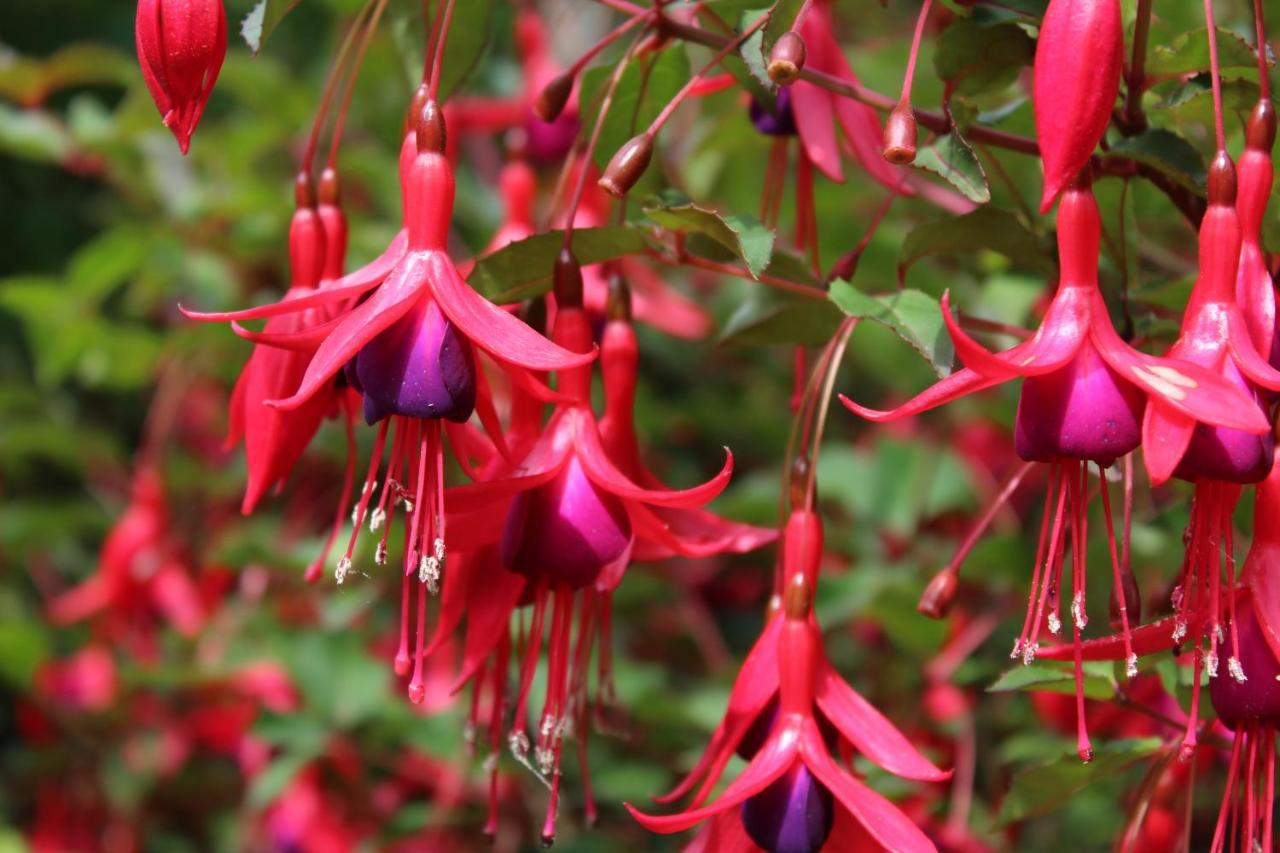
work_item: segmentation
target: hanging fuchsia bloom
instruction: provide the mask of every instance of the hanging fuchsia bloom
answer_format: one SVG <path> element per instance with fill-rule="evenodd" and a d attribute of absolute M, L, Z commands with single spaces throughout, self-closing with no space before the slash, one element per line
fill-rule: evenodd
<path fill-rule="evenodd" d="M 139 0 L 136 21 L 136 45 L 143 78 L 165 123 L 174 135 L 183 154 L 188 152 L 191 137 L 197 127 L 226 55 L 227 23 L 222 0 Z"/>
<path fill-rule="evenodd" d="M 700 761 L 681 784 L 658 801 L 671 802 L 696 789 L 688 811 L 658 818 L 627 806 L 640 823 L 654 832 L 680 832 L 710 819 L 709 831 L 719 842 L 745 834 L 760 848 L 808 853 L 822 849 L 852 850 L 878 847 L 894 851 L 934 851 L 934 844 L 897 807 L 858 779 L 831 755 L 837 739 L 895 776 L 922 781 L 943 781 L 951 775 L 932 764 L 884 717 L 845 682 L 826 659 L 820 630 L 812 611 L 812 598 L 822 552 L 822 524 L 813 510 L 796 509 L 789 520 L 783 537 L 783 593 L 774 600 L 765 628 L 743 664 L 730 697 L 728 710 Z M 749 759 L 747 767 L 710 805 L 704 805 L 736 751 Z"/>
<path fill-rule="evenodd" d="M 1036 128 L 1044 169 L 1044 186 L 1040 212 L 1047 212 L 1059 195 L 1085 167 L 1108 126 L 1117 95 L 1123 59 L 1123 33 L 1119 0 L 1050 0 L 1040 29 L 1034 65 L 1034 97 Z"/>
<path fill-rule="evenodd" d="M 1090 462 L 1100 471 L 1139 446 L 1143 410 L 1148 400 L 1187 419 L 1262 434 L 1268 426 L 1256 404 L 1234 385 L 1195 362 L 1144 355 L 1128 347 L 1115 332 L 1098 286 L 1097 270 L 1101 232 L 1097 203 L 1083 178 L 1064 193 L 1058 215 L 1060 285 L 1039 329 L 1028 341 L 994 355 L 967 336 L 951 315 L 945 295 L 942 312 L 960 358 L 968 365 L 890 413 L 868 409 L 841 398 L 852 411 L 877 422 L 913 415 L 970 393 L 1025 376 L 1017 415 L 1015 441 L 1020 457 L 1050 464 L 1050 481 L 1026 617 L 1012 653 L 1029 663 L 1037 652 L 1042 623 L 1055 635 L 1062 628 L 1063 557 L 1069 545 L 1072 553 L 1070 616 L 1076 650 L 1087 621 L 1084 551 L 1087 540 L 1087 475 Z M 1105 477 L 1100 478 L 1115 589 L 1127 590 L 1125 570 L 1118 559 Z M 1083 713 L 1078 713 L 1080 755 L 1091 755 Z M 1127 610 L 1137 602 L 1125 602 L 1119 613 L 1125 636 L 1129 636 Z M 1125 653 L 1127 671 L 1136 672 L 1136 654 Z M 1077 694 L 1078 707 L 1083 709 L 1083 693 Z M 1082 684 L 1082 671 L 1077 667 L 1078 687 Z"/>
<path fill-rule="evenodd" d="M 226 447 L 245 442 L 248 479 L 241 512 L 249 515 L 268 490 L 283 483 L 332 406 L 332 395 L 318 394 L 297 410 L 285 411 L 266 405 L 266 401 L 289 396 L 299 385 L 311 356 L 311 352 L 278 348 L 262 343 L 256 345 L 233 390 Z M 297 186 L 297 206 L 289 230 L 289 249 L 291 278 L 285 301 L 312 294 L 320 284 L 326 258 L 326 230 L 313 203 L 309 179 L 301 174 Z M 290 335 L 324 323 L 329 319 L 327 306 L 321 306 L 269 319 L 263 336 Z"/>
<path fill-rule="evenodd" d="M 1246 319 L 1255 350 L 1273 365 L 1280 364 L 1280 344 L 1276 339 L 1276 312 L 1274 287 L 1261 244 L 1261 227 L 1274 179 L 1274 170 L 1271 155 L 1276 133 L 1276 119 L 1274 107 L 1269 99 L 1259 99 L 1246 124 L 1246 144 L 1237 169 L 1239 184 L 1236 205 L 1241 231 L 1241 245 L 1236 292 L 1236 299 Z"/>
<path fill-rule="evenodd" d="M 473 679 L 479 687 L 489 671 L 495 680 L 493 707 L 505 705 L 505 675 L 513 645 L 509 630 L 511 614 L 518 605 L 531 602 L 534 614 L 524 644 L 513 723 L 506 740 L 516 758 L 547 779 L 552 792 L 543 829 L 544 840 L 554 837 L 563 739 L 570 729 L 580 740 L 580 759 L 585 756 L 588 673 L 595 636 L 608 636 L 609 594 L 621 580 L 639 540 L 661 526 L 654 508 L 694 508 L 712 499 L 727 485 L 732 469 L 731 454 L 720 473 L 703 485 L 681 492 L 634 483 L 609 455 L 590 405 L 591 367 L 584 365 L 558 371 L 558 389 L 564 398 L 518 467 L 498 464 L 496 477 L 449 491 L 450 526 L 459 532 L 450 546 L 467 554 L 448 578 L 439 627 L 451 631 L 465 611 L 468 623 L 461 683 Z M 585 352 L 591 349 L 591 329 L 581 303 L 581 277 L 575 261 L 565 253 L 557 263 L 555 342 L 571 351 Z M 543 710 L 531 737 L 527 729 L 529 696 L 546 628 L 548 649 L 547 682 Z M 608 652 L 601 650 L 600 672 L 608 679 Z M 499 725 L 503 715 L 493 713 L 490 725 Z M 588 815 L 595 809 L 588 790 Z M 517 431 L 526 432 L 529 424 L 516 424 Z"/>

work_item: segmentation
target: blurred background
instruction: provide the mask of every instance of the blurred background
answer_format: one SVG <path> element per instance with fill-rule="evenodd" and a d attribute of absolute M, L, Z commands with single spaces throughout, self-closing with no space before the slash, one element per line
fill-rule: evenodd
<path fill-rule="evenodd" d="M 0 850 L 470 850 L 484 845 L 484 754 L 470 754 L 463 725 L 468 697 L 448 695 L 453 667 L 444 654 L 423 707 L 411 706 L 391 670 L 399 584 L 391 575 L 304 584 L 338 499 L 345 444 L 340 424 L 327 423 L 283 494 L 242 518 L 243 452 L 223 450 L 229 390 L 250 349 L 223 326 L 186 322 L 177 303 L 219 310 L 274 300 L 287 286 L 285 242 L 297 162 L 336 43 L 361 4 L 355 0 L 303 0 L 255 58 L 234 31 L 252 3 L 229 0 L 230 51 L 189 157 L 181 157 L 142 84 L 133 50 L 134 3 L 127 0 L 4 2 L 0 29 Z M 1105 850 L 1175 729 L 1113 703 L 1095 729 L 1102 758 L 1086 769 L 1073 759 L 1072 704 L 1017 684 L 992 692 L 1018 627 L 1043 486 L 1034 474 L 969 560 L 959 603 L 948 621 L 929 621 L 914 609 L 921 590 L 1016 463 L 1010 437 L 1015 394 L 1006 388 L 915 423 L 871 430 L 837 407 L 820 458 L 818 484 L 830 552 L 817 606 L 831 657 L 845 677 L 942 764 L 959 768 L 954 785 L 910 786 L 867 767 L 873 785 L 898 800 L 949 849 Z M 760 627 L 775 554 L 633 567 L 615 598 L 618 717 L 591 740 L 590 759 L 601 819 L 585 828 L 571 768 L 556 848 L 678 850 L 684 839 L 645 834 L 620 806 L 667 790 L 699 753 L 723 711 L 736 668 Z M 689 485 L 715 472 L 726 444 L 737 458 L 734 483 L 713 508 L 736 519 L 776 525 L 792 384 L 791 343 L 822 344 L 839 318 L 740 280 L 661 269 L 667 280 L 706 307 L 713 329 L 693 342 L 643 327 L 639 426 L 651 466 L 671 485 Z M 376 256 L 398 226 L 396 158 L 404 109 L 420 66 L 418 3 L 395 0 L 363 66 L 340 156 L 353 266 Z M 741 91 L 729 89 L 682 108 L 668 137 L 667 181 L 730 212 L 757 210 L 770 140 L 752 130 Z M 937 297 L 945 287 L 984 317 L 1025 324 L 1045 289 L 1050 223 L 1024 217 L 1034 250 L 1019 260 L 988 252 L 927 256 L 907 273 L 909 285 Z M 1134 282 L 1143 330 L 1170 331 L 1168 312 L 1194 272 L 1189 228 L 1161 195 L 1136 182 L 1125 199 L 1116 181 L 1098 187 L 1113 238 L 1119 208 L 1140 219 L 1146 254 Z M 865 322 L 856 333 L 836 388 L 865 401 L 901 398 L 934 378 L 928 364 L 888 330 Z M 891 93 L 899 84 L 915 6 L 840 3 L 841 36 L 866 84 Z M 496 179 L 505 155 L 500 134 L 462 138 L 453 252 L 461 260 L 480 250 L 505 219 Z M 1179 565 L 1186 495 L 1141 495 L 1132 546 L 1141 587 L 1156 601 Z M 816 201 L 823 259 L 828 264 L 858 243 L 885 195 L 850 164 L 847 185 L 818 180 Z M 920 200 L 900 200 L 861 256 L 854 283 L 868 292 L 893 289 L 906 235 L 941 214 Z M 487 15 L 488 43 L 461 93 L 511 97 L 523 84 L 509 3 L 493 2 Z M 532 848 L 546 792 L 535 778 L 504 756 L 500 851 Z M 541 5 L 561 61 L 570 61 L 614 20 L 591 3 L 549 0 Z M 1039 192 L 1036 160 L 1002 153 L 991 167 L 993 205 L 1014 211 Z M 1032 120 L 1019 68 L 967 94 L 976 109 L 1007 105 L 1001 127 L 1029 134 Z M 1091 697 L 1179 688 L 1176 668 L 1122 689 L 1106 666 L 1091 674 Z M 1189 97 L 1174 122 L 1203 147 L 1204 98 Z M 1211 760 L 1193 788 L 1211 814 L 1222 780 Z M 1195 27 L 1192 11 L 1162 10 L 1161 38 Z M 935 105 L 943 83 L 922 70 L 916 103 Z M 1249 26 L 1244 4 L 1223 4 L 1230 26 Z M 937 31 L 953 20 L 941 10 L 921 62 L 929 69 Z M 1122 277 L 1111 243 L 1103 274 L 1110 287 Z M 781 246 L 792 229 L 790 191 L 782 205 Z M 1101 539 L 1093 563 L 1103 590 L 1107 565 Z M 1061 691 L 1062 673 L 1046 667 L 1039 683 Z M 539 170 L 543 193 L 555 182 L 558 163 Z M 671 45 L 700 65 L 705 50 Z"/>

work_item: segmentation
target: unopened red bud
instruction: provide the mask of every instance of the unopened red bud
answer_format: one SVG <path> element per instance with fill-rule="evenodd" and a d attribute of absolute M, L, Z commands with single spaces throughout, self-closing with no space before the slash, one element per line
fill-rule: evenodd
<path fill-rule="evenodd" d="M 1121 588 L 1112 588 L 1110 599 L 1110 623 L 1114 631 L 1121 631 L 1126 624 L 1130 627 L 1138 625 L 1141 620 L 1141 600 L 1139 590 L 1132 572 L 1126 567 L 1121 573 L 1120 578 Z M 1123 600 L 1125 611 L 1122 619 L 1121 606 Z"/>
<path fill-rule="evenodd" d="M 545 86 L 539 94 L 533 106 L 533 111 L 538 118 L 545 122 L 554 122 L 563 111 L 572 93 L 574 82 L 574 77 L 566 72 L 558 76 Z"/>
<path fill-rule="evenodd" d="M 779 85 L 788 85 L 796 81 L 805 65 L 807 50 L 803 39 L 796 31 L 787 31 L 776 41 L 771 52 L 767 70 L 768 75 L 773 82 Z"/>
<path fill-rule="evenodd" d="M 1274 144 L 1277 130 L 1277 123 L 1274 105 L 1269 99 L 1263 98 L 1258 101 L 1249 118 L 1246 127 L 1246 146 L 1251 149 L 1270 152 Z"/>
<path fill-rule="evenodd" d="M 839 280 L 852 281 L 856 273 L 862 253 L 861 249 L 855 248 L 837 260 L 830 271 L 829 281 Z"/>
<path fill-rule="evenodd" d="M 415 126 L 418 152 L 427 152 L 444 153 L 446 146 L 446 127 L 443 113 L 438 102 L 432 99 L 428 99 L 418 114 Z"/>
<path fill-rule="evenodd" d="M 143 78 L 165 124 L 174 135 L 183 154 L 188 152 L 191 137 L 200 120 L 225 58 L 227 34 L 226 16 L 222 0 L 140 0 L 137 6 L 136 27 L 136 45 Z"/>
<path fill-rule="evenodd" d="M 557 309 L 582 306 L 583 279 L 580 266 L 571 249 L 564 247 L 556 258 L 553 274 L 553 291 L 556 301 Z"/>
<path fill-rule="evenodd" d="M 802 574 L 797 574 L 789 582 L 783 596 L 783 610 L 786 617 L 793 620 L 804 619 L 809 615 L 812 603 L 812 589 L 806 577 Z"/>
<path fill-rule="evenodd" d="M 318 200 L 321 205 L 335 205 L 339 203 L 340 191 L 340 182 L 336 170 L 331 167 L 326 167 L 321 173 L 318 188 Z"/>
<path fill-rule="evenodd" d="M 947 615 L 956 595 L 958 584 L 957 574 L 950 566 L 937 573 L 927 586 L 917 605 L 918 612 L 933 619 L 943 619 Z"/>
<path fill-rule="evenodd" d="M 1219 151 L 1215 156 L 1209 168 L 1208 175 L 1208 204 L 1213 205 L 1234 205 L 1237 192 L 1236 172 L 1233 161 L 1225 151 Z"/>
<path fill-rule="evenodd" d="M 908 101 L 901 101 L 890 113 L 886 123 L 883 140 L 884 144 L 883 155 L 885 160 L 896 165 L 907 165 L 914 161 L 917 151 L 917 126 L 912 107 Z"/>
<path fill-rule="evenodd" d="M 629 285 L 624 277 L 616 271 L 609 277 L 606 307 L 606 316 L 609 321 L 616 321 L 629 322 L 632 318 L 632 299 Z"/>
<path fill-rule="evenodd" d="M 637 182 L 647 168 L 652 157 L 654 142 L 653 137 L 647 132 L 634 137 L 622 146 L 614 155 L 607 166 L 603 176 L 599 181 L 599 185 L 616 198 L 623 198 Z"/>
<path fill-rule="evenodd" d="M 307 208 L 315 206 L 315 195 L 313 186 L 309 175 L 304 171 L 300 171 L 295 177 L 295 182 L 294 186 L 295 194 L 295 205 L 299 208 Z"/>

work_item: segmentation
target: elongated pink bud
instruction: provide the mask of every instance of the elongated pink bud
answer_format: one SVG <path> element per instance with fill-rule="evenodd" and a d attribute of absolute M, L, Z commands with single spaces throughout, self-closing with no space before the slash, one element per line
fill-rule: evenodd
<path fill-rule="evenodd" d="M 222 0 L 139 0 L 136 22 L 136 42 L 139 60 L 145 82 L 167 126 L 176 138 L 183 154 L 188 152 L 191 136 L 198 124 L 225 58 L 227 34 L 226 16 Z"/>
<path fill-rule="evenodd" d="M 1044 169 L 1044 188 L 1040 210 L 1045 213 L 1088 161 L 1106 129 L 1117 97 L 1123 58 L 1123 34 L 1118 0 L 1051 0 L 1043 20 L 1034 63 L 1034 101 L 1036 128 Z"/>

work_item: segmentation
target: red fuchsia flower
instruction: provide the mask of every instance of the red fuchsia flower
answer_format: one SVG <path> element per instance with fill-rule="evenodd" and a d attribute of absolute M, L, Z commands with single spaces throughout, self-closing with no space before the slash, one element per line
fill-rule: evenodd
<path fill-rule="evenodd" d="M 1123 32 L 1119 0 L 1050 0 L 1041 25 L 1034 64 L 1034 99 L 1036 128 L 1044 169 L 1044 186 L 1040 211 L 1045 213 L 1085 167 L 1108 126 L 1117 95 L 1123 59 Z"/>
<path fill-rule="evenodd" d="M 139 0 L 136 21 L 136 45 L 143 77 L 166 127 L 173 133 L 183 154 L 188 152 L 191 137 L 197 127 L 226 55 L 226 17 L 222 0 Z"/>
<path fill-rule="evenodd" d="M 1274 179 L 1274 170 L 1271 153 L 1276 133 L 1275 109 L 1270 99 L 1259 99 L 1246 124 L 1246 144 L 1238 165 L 1239 187 L 1236 202 L 1241 231 L 1241 244 L 1236 291 L 1236 299 L 1246 319 L 1255 350 L 1273 364 L 1280 364 L 1280 353 L 1276 339 L 1275 291 L 1261 244 L 1261 227 Z"/>
<path fill-rule="evenodd" d="M 109 639 L 130 644 L 138 655 L 149 657 L 155 653 L 155 630 L 162 619 L 183 636 L 194 636 L 204 623 L 206 606 L 190 574 L 184 555 L 172 535 L 169 508 L 160 474 L 146 463 L 134 475 L 130 505 L 104 540 L 95 572 L 77 586 L 54 599 L 49 606 L 50 619 L 56 624 L 67 624 L 100 615 L 100 626 Z"/>
<path fill-rule="evenodd" d="M 288 412 L 265 404 L 288 396 L 299 386 L 313 353 L 300 349 L 288 349 L 261 343 L 256 345 L 233 390 L 226 447 L 230 448 L 244 440 L 248 478 L 241 510 L 248 516 L 271 487 L 281 487 L 334 403 L 332 394 L 316 394 L 304 405 Z M 320 285 L 326 261 L 326 232 L 314 203 L 309 177 L 302 173 L 296 184 L 297 206 L 289 229 L 290 285 L 284 297 L 285 302 L 314 293 Z M 271 317 L 263 331 L 263 339 L 295 334 L 330 320 L 328 306 L 317 306 L 300 312 Z"/>
<path fill-rule="evenodd" d="M 115 701 L 119 688 L 117 668 L 110 651 L 102 645 L 89 645 L 65 659 L 47 664 L 38 671 L 35 678 L 36 692 L 61 710 L 92 712 L 107 710 Z"/>
<path fill-rule="evenodd" d="M 821 520 L 811 509 L 796 509 L 783 532 L 782 594 L 774 599 L 765 629 L 745 660 L 730 696 L 729 707 L 703 756 L 682 783 L 658 802 L 671 802 L 697 789 L 686 811 L 670 816 L 653 816 L 626 805 L 640 823 L 654 832 L 678 832 L 712 820 L 699 849 L 724 850 L 725 839 L 747 836 L 762 849 L 807 853 L 821 849 L 852 850 L 934 851 L 934 844 L 893 804 L 859 780 L 831 754 L 835 741 L 841 741 L 893 775 L 921 781 L 943 781 L 951 775 L 933 765 L 886 719 L 843 680 L 825 657 L 820 629 L 812 612 L 812 598 L 823 547 Z M 708 805 L 704 805 L 734 753 L 745 755 L 749 765 Z"/>
<path fill-rule="evenodd" d="M 841 397 L 850 410 L 875 421 L 904 418 L 1018 377 L 1025 377 L 1015 424 L 1015 445 L 1021 458 L 1050 464 L 1049 497 L 1046 501 L 1026 617 L 1012 654 L 1029 663 L 1037 653 L 1042 623 L 1055 635 L 1062 628 L 1063 557 L 1069 546 L 1072 554 L 1070 617 L 1076 650 L 1087 621 L 1084 560 L 1087 537 L 1088 464 L 1094 464 L 1099 472 L 1139 446 L 1143 409 L 1148 400 L 1186 419 L 1260 434 L 1268 428 L 1260 410 L 1239 388 L 1196 362 L 1145 355 L 1128 347 L 1114 331 L 1096 277 L 1102 228 L 1097 205 L 1084 177 L 1063 194 L 1058 217 L 1060 285 L 1039 329 L 1030 339 L 1000 354 L 991 354 L 964 333 L 950 313 L 947 295 L 943 296 L 943 317 L 965 367 L 891 412 L 870 410 Z M 1105 475 L 1099 478 L 1116 590 L 1129 590 L 1117 553 Z M 1083 712 L 1078 713 L 1081 756 L 1091 755 Z M 1126 638 L 1129 634 L 1128 610 L 1136 608 L 1136 601 L 1124 601 L 1119 614 Z M 1126 670 L 1136 673 L 1136 656 L 1126 653 Z M 1078 691 L 1078 709 L 1083 707 L 1083 693 Z"/>
<path fill-rule="evenodd" d="M 493 684 L 490 738 L 505 715 L 498 712 L 506 704 L 505 676 L 511 651 L 510 617 L 517 605 L 532 604 L 533 614 L 523 646 L 513 723 L 506 740 L 515 757 L 546 780 L 552 791 L 542 835 L 547 841 L 554 837 L 564 736 L 572 730 L 579 741 L 579 759 L 584 760 L 587 729 L 587 693 L 591 652 L 597 635 L 608 637 L 610 613 L 609 594 L 618 585 L 639 544 L 658 534 L 667 547 L 675 539 L 655 514 L 657 508 L 695 508 L 714 498 L 727 484 L 733 467 L 731 454 L 719 474 L 699 487 L 678 491 L 635 483 L 610 456 L 590 404 L 591 370 L 588 364 L 557 371 L 557 388 L 564 398 L 516 467 L 496 459 L 494 477 L 449 491 L 450 527 L 459 532 L 451 547 L 466 554 L 447 580 L 438 632 L 452 629 L 466 611 L 467 627 L 461 684 L 472 680 L 479 689 L 490 672 Z M 581 303 L 581 273 L 568 251 L 557 262 L 555 275 L 557 308 L 553 340 L 571 352 L 591 350 L 591 327 Z M 529 697 L 546 630 L 548 658 L 544 707 L 531 737 L 527 729 Z M 538 415 L 524 407 L 513 427 L 516 436 L 510 447 L 523 446 Z M 598 663 L 602 684 L 609 681 L 609 651 L 604 648 Z M 407 629 L 402 629 L 402 660 L 407 661 Z M 587 780 L 588 818 L 595 816 Z M 427 650 L 418 645 L 418 667 Z"/>

